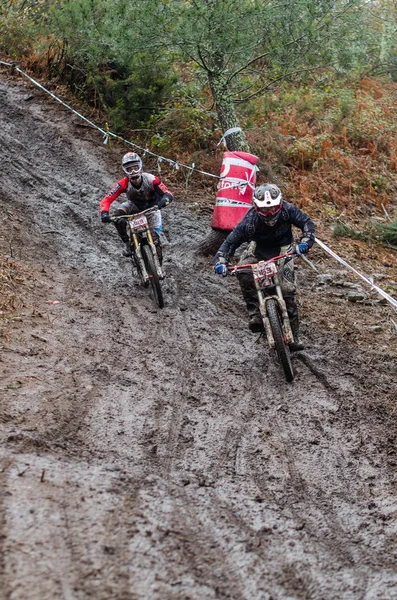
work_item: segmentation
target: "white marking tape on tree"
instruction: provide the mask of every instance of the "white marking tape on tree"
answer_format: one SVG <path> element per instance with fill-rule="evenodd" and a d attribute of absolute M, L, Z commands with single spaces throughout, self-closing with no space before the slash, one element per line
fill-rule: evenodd
<path fill-rule="evenodd" d="M 217 145 L 218 146 L 222 144 L 227 147 L 225 138 L 233 133 L 242 132 L 242 131 L 241 127 L 234 127 L 229 129 L 223 134 L 223 135 L 221 139 Z"/>
<path fill-rule="evenodd" d="M 325 244 L 317 238 L 314 240 L 329 254 L 335 259 L 343 265 L 352 271 L 362 279 L 380 294 L 384 298 L 397 309 L 397 300 L 388 294 L 383 290 L 376 285 L 367 277 L 363 275 L 343 259 L 333 251 Z"/>

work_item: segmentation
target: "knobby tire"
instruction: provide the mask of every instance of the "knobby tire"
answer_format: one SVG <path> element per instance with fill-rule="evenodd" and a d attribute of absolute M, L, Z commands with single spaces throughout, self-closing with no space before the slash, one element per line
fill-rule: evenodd
<path fill-rule="evenodd" d="M 290 382 L 294 379 L 294 373 L 289 348 L 284 339 L 282 325 L 282 321 L 278 304 L 275 299 L 271 299 L 266 302 L 267 312 L 275 343 L 277 353 L 285 374 L 287 381 Z"/>
<path fill-rule="evenodd" d="M 150 246 L 146 245 L 142 245 L 142 253 L 146 268 L 150 278 L 150 282 L 156 302 L 160 309 L 164 307 L 164 300 L 161 285 L 152 253 Z"/>

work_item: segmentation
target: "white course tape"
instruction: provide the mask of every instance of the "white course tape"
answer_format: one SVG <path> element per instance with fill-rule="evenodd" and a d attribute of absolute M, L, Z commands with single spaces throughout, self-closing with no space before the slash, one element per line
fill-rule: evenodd
<path fill-rule="evenodd" d="M 158 169 L 163 161 L 173 166 L 174 170 L 179 170 L 180 167 L 187 169 L 191 173 L 196 172 L 209 177 L 220 179 L 221 177 L 214 174 L 196 169 L 194 163 L 190 166 L 164 157 L 125 139 L 118 135 L 108 130 L 104 130 L 82 115 L 60 99 L 31 77 L 13 64 L 0 61 L 0 64 L 11 68 L 23 75 L 38 87 L 91 126 L 101 132 L 104 137 L 104 144 L 109 144 L 109 138 L 112 137 L 142 151 L 143 153 L 143 157 L 148 154 L 158 159 Z M 241 127 L 235 127 L 226 131 L 221 139 L 221 143 L 229 135 L 238 131 L 242 131 Z M 252 168 L 256 171 L 260 170 L 256 165 Z M 240 185 L 247 185 L 247 181 L 242 181 Z M 248 183 L 252 188 L 252 184 Z"/>
<path fill-rule="evenodd" d="M 0 65 L 11 67 L 31 81 L 35 85 L 72 112 L 91 126 L 101 132 L 104 137 L 104 144 L 108 143 L 110 137 L 115 138 L 142 151 L 144 154 L 148 154 L 157 158 L 158 158 L 158 164 L 164 161 L 170 164 L 177 170 L 182 167 L 192 172 L 196 172 L 213 178 L 220 179 L 220 177 L 211 173 L 199 170 L 194 168 L 194 164 L 191 166 L 169 159 L 154 153 L 149 150 L 129 141 L 124 139 L 120 136 L 109 131 L 106 131 L 102 129 L 68 105 L 34 79 L 13 64 L 0 61 Z"/>
<path fill-rule="evenodd" d="M 376 285 L 367 277 L 363 275 L 343 259 L 333 251 L 325 244 L 317 238 L 314 240 L 329 254 L 335 259 L 343 265 L 352 271 L 367 283 L 374 289 L 384 298 L 397 309 L 397 300 L 388 294 L 383 290 Z"/>

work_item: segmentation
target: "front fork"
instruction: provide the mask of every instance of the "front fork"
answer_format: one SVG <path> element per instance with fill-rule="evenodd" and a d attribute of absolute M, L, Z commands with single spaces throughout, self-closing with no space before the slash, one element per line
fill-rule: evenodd
<path fill-rule="evenodd" d="M 164 279 L 165 275 L 160 264 L 155 244 L 154 243 L 152 234 L 150 230 L 147 231 L 147 236 L 148 242 L 152 252 L 157 273 L 160 279 Z"/>
<path fill-rule="evenodd" d="M 134 232 L 131 232 L 132 240 L 134 248 L 135 253 L 139 262 L 142 273 L 143 278 L 145 283 L 149 281 L 150 278 L 145 265 L 142 254 L 141 247 L 138 237 Z M 150 229 L 146 233 L 148 244 L 151 249 L 157 273 L 160 279 L 164 279 L 165 276 L 160 264 L 155 246 L 152 235 Z"/>
<path fill-rule="evenodd" d="M 139 263 L 139 267 L 141 272 L 144 283 L 145 283 L 149 282 L 149 278 L 143 258 L 141 248 L 138 237 L 134 232 L 131 232 L 131 236 L 134 248 L 134 252 Z"/>
<path fill-rule="evenodd" d="M 275 343 L 268 316 L 266 306 L 266 302 L 271 299 L 275 299 L 279 306 L 281 314 L 283 331 L 287 345 L 294 343 L 294 339 L 285 301 L 283 297 L 277 276 L 274 276 L 274 286 L 276 290 L 276 295 L 266 296 L 263 288 L 261 288 L 255 279 L 255 285 L 259 301 L 259 307 L 262 318 L 269 347 L 274 349 Z"/>

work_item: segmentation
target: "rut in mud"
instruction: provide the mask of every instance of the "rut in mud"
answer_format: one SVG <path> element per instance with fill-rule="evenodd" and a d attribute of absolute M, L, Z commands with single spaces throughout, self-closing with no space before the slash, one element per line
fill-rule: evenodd
<path fill-rule="evenodd" d="M 316 285 L 316 274 L 303 264 L 298 267 L 303 331 L 308 350 L 293 357 L 296 379 L 289 385 L 260 340 L 248 331 L 243 303 L 235 281 L 214 277 L 210 259 L 198 258 L 193 248 L 208 232 L 208 221 L 178 199 L 163 212 L 170 244 L 165 257 L 165 309 L 157 310 L 150 294 L 133 279 L 114 229 L 98 223 L 98 201 L 119 177 L 119 152 L 110 153 L 98 135 L 37 91 L 4 77 L 0 82 L 2 124 L 0 201 L 2 254 L 14 256 L 27 272 L 21 288 L 24 302 L 2 341 L 0 505 L 0 597 L 15 600 L 38 599 L 157 600 L 228 598 L 238 600 L 366 598 L 383 600 L 397 597 L 396 546 L 397 491 L 395 346 L 389 333 L 365 333 L 365 323 L 374 317 L 388 323 L 388 307 L 339 303 L 340 319 L 348 312 L 358 325 L 355 335 L 341 335 L 322 325 L 327 297 Z M 311 260 L 320 262 L 320 251 L 314 248 Z"/>

